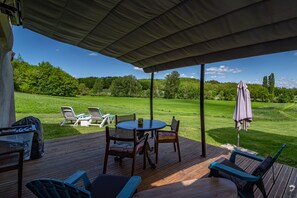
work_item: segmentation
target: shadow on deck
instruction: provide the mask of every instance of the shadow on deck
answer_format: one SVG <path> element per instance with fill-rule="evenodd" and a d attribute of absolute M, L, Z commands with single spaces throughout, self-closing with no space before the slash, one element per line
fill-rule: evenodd
<path fill-rule="evenodd" d="M 45 156 L 40 159 L 29 161 L 24 163 L 23 188 L 23 197 L 33 197 L 24 185 L 29 181 L 35 178 L 46 177 L 52 178 L 65 179 L 77 170 L 86 170 L 89 177 L 93 179 L 102 172 L 104 158 L 105 144 L 105 133 L 93 133 L 91 134 L 81 135 L 51 140 L 45 142 Z M 178 162 L 178 154 L 174 152 L 172 144 L 160 144 L 159 162 L 156 169 L 151 169 L 148 165 L 146 170 L 142 170 L 142 157 L 138 157 L 136 161 L 135 174 L 142 176 L 142 182 L 138 190 L 142 190 L 175 182 L 191 179 L 201 178 L 207 175 L 209 171 L 208 166 L 211 162 L 221 157 L 226 157 L 230 154 L 225 150 L 215 146 L 207 145 L 207 158 L 200 157 L 201 151 L 201 143 L 185 138 L 180 138 L 182 162 Z M 297 169 L 284 165 L 276 164 L 275 170 L 276 181 L 274 185 L 271 180 L 272 176 L 272 171 L 268 172 L 264 180 L 269 197 L 296 197 L 296 190 L 292 192 L 289 191 L 289 185 L 297 185 Z M 0 174 L 0 195 L 8 198 L 17 196 L 17 171 L 10 171 Z M 124 159 L 122 167 L 109 156 L 107 174 L 126 175 L 130 175 L 132 159 Z M 257 163 L 247 160 L 239 159 L 238 164 L 246 170 L 251 170 Z M 256 188 L 256 197 L 262 197 Z M 155 160 L 154 153 L 152 153 L 152 160 Z"/>

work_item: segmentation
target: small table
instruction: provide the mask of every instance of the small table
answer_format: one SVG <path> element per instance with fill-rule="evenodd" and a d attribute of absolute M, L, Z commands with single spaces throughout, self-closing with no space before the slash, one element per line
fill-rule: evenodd
<path fill-rule="evenodd" d="M 210 178 L 194 179 L 170 184 L 154 188 L 142 191 L 135 194 L 134 198 L 146 198 L 156 197 L 161 198 L 184 197 L 192 197 L 207 198 L 211 197 L 212 198 L 221 197 L 236 198 L 238 197 L 236 185 L 232 181 L 222 178 L 215 178 L 214 177 Z"/>
<path fill-rule="evenodd" d="M 90 115 L 89 117 L 85 117 L 79 118 L 80 122 L 80 125 L 83 126 L 89 126 L 90 125 L 92 121 Z"/>
<path fill-rule="evenodd" d="M 117 127 L 118 128 L 126 130 L 134 130 L 134 129 L 141 132 L 150 131 L 160 129 L 166 127 L 166 123 L 162 121 L 158 120 L 143 120 L 143 125 L 141 126 L 138 125 L 138 120 L 131 120 L 129 121 L 125 121 L 121 122 L 116 125 Z M 147 156 L 146 154 L 149 163 L 152 168 L 155 169 L 156 167 L 156 166 L 152 161 L 147 152 Z M 149 150 L 152 151 L 148 142 L 147 141 L 146 150 L 147 151 Z"/>

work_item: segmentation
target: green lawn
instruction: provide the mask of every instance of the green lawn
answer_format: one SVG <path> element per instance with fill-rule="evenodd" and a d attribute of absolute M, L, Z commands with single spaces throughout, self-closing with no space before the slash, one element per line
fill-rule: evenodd
<path fill-rule="evenodd" d="M 58 97 L 16 93 L 15 95 L 17 118 L 18 119 L 31 115 L 37 117 L 42 121 L 45 133 L 45 138 L 48 139 L 79 134 L 102 131 L 105 129 L 94 126 L 88 127 L 83 127 L 79 126 L 75 127 L 68 126 L 60 127 L 59 124 L 63 119 L 60 110 L 60 106 L 72 106 L 77 114 L 82 113 L 87 113 L 87 107 L 93 106 L 102 108 L 104 113 L 119 114 L 123 114 L 136 113 L 137 117 L 149 118 L 149 98 L 143 98 L 108 97 L 98 96 L 97 97 L 85 96 L 72 98 L 68 97 Z M 248 132 L 241 131 L 241 146 L 258 152 L 263 156 L 270 154 L 274 154 L 283 143 L 287 143 L 287 147 L 283 152 L 279 159 L 280 162 L 297 167 L 297 131 L 296 127 L 297 123 L 297 105 L 293 103 L 283 104 L 264 103 L 257 102 L 252 103 L 253 113 L 253 121 Z M 177 119 L 181 120 L 180 131 L 181 136 L 200 141 L 200 127 L 199 104 L 199 100 L 182 100 L 154 99 L 154 118 L 170 122 L 172 116 L 175 115 Z M 214 101 L 206 100 L 205 105 L 206 143 L 218 146 L 227 143 L 236 144 L 236 131 L 234 128 L 234 122 L 232 119 L 235 101 Z"/>

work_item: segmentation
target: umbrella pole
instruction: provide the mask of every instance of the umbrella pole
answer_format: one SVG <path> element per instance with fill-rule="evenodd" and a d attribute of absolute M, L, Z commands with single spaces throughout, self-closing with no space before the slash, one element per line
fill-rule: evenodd
<path fill-rule="evenodd" d="M 237 147 L 239 147 L 240 137 L 240 132 L 237 128 Z"/>

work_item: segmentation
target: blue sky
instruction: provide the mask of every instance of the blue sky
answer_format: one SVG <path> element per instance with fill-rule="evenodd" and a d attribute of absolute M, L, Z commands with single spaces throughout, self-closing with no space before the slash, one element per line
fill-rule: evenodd
<path fill-rule="evenodd" d="M 14 44 L 13 51 L 18 55 L 19 53 L 26 62 L 37 65 L 39 62 L 46 61 L 50 62 L 54 66 L 59 67 L 74 77 L 85 77 L 94 76 L 96 77 L 134 75 L 138 78 L 150 78 L 150 74 L 147 74 L 130 64 L 125 63 L 113 58 L 108 57 L 97 53 L 67 44 L 62 43 L 33 32 L 29 30 L 14 26 L 13 28 L 14 38 Z M 206 73 L 205 80 L 216 80 L 222 82 L 238 82 L 241 80 L 248 83 L 262 83 L 263 76 L 275 73 L 276 86 L 281 87 L 297 87 L 297 50 L 286 52 L 241 59 L 219 62 L 210 64 L 206 64 Z M 182 77 L 186 77 L 199 78 L 200 74 L 200 66 L 191 66 L 183 68 L 176 69 Z M 167 70 L 155 74 L 155 78 L 163 78 L 173 70 Z"/>

